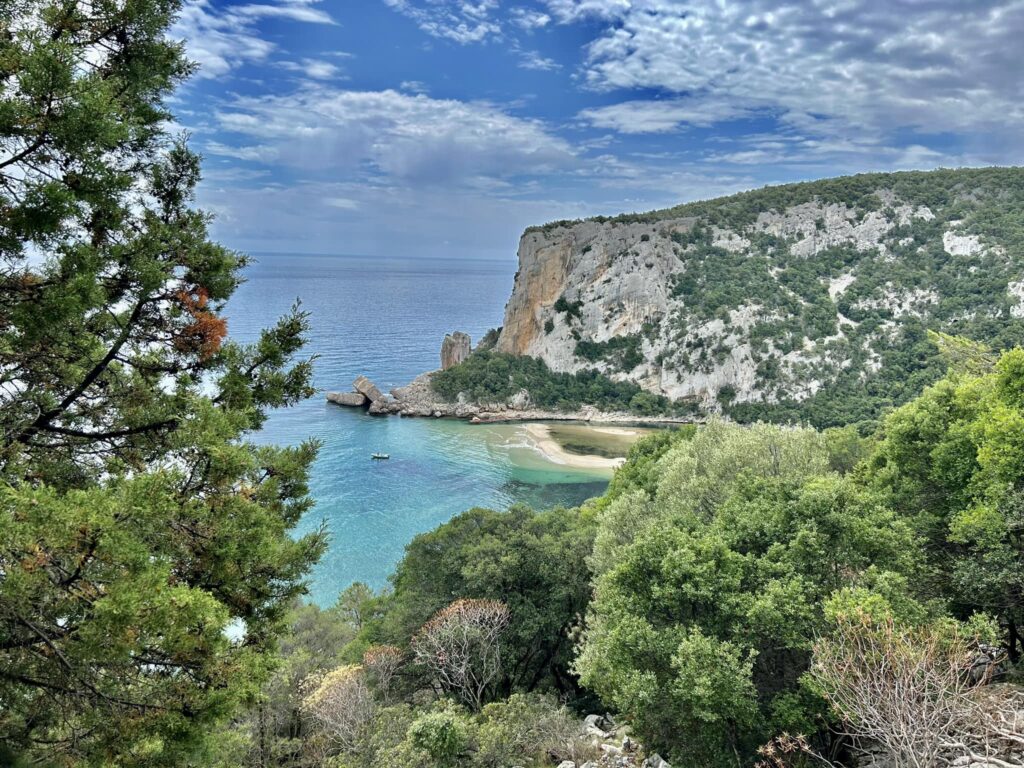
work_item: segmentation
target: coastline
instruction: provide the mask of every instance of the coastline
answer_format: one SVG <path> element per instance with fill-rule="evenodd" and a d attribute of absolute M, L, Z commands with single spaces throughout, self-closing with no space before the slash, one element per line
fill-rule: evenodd
<path fill-rule="evenodd" d="M 626 457 L 607 457 L 589 454 L 581 454 L 570 452 L 554 438 L 550 424 L 530 423 L 523 427 L 532 448 L 541 454 L 547 460 L 553 463 L 576 469 L 604 469 L 613 470 L 625 463 Z M 638 432 L 624 428 L 592 428 L 608 434 L 640 436 Z"/>
<path fill-rule="evenodd" d="M 603 411 L 593 406 L 585 406 L 574 411 L 553 411 L 530 407 L 528 395 L 524 391 L 507 402 L 478 403 L 440 401 L 429 383 L 434 371 L 419 375 L 407 385 L 395 388 L 387 395 L 383 394 L 369 381 L 365 387 L 357 378 L 356 389 L 366 396 L 369 414 L 382 416 L 391 415 L 426 418 L 453 418 L 484 424 L 515 422 L 547 422 L 558 421 L 613 425 L 678 425 L 695 423 L 694 418 L 675 418 L 667 416 L 645 416 L 623 411 L 619 412 Z M 344 401 L 351 393 L 328 392 L 327 400 L 344 407 L 352 407 L 356 404 Z"/>

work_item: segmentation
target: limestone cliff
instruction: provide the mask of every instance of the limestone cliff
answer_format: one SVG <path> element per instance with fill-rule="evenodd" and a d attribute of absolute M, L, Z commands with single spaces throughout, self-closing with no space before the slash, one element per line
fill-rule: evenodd
<path fill-rule="evenodd" d="M 1010 168 L 867 175 L 772 188 L 647 214 L 557 223 L 527 230 L 518 247 L 519 268 L 496 350 L 541 358 L 555 371 L 574 372 L 593 367 L 617 380 L 630 379 L 650 392 L 693 401 L 707 411 L 749 403 L 799 403 L 830 389 L 882 391 L 891 402 L 906 399 L 900 393 L 937 374 L 925 334 L 926 328 L 963 334 L 1000 347 L 1024 341 L 1024 169 Z"/>

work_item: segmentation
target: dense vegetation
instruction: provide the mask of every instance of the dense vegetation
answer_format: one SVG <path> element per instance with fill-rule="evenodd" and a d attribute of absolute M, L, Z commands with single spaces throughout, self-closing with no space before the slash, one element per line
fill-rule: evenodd
<path fill-rule="evenodd" d="M 741 228 L 754 222 L 760 213 L 771 210 L 780 210 L 817 200 L 827 204 L 840 203 L 850 205 L 863 212 L 878 210 L 885 206 L 876 193 L 880 189 L 890 189 L 902 198 L 917 200 L 930 207 L 940 207 L 956 203 L 969 204 L 969 200 L 962 199 L 965 192 L 973 188 L 988 185 L 1020 189 L 1022 176 L 1019 168 L 997 168 L 942 169 L 934 171 L 914 171 L 895 173 L 866 173 L 800 183 L 770 186 L 721 198 L 693 202 L 649 212 L 593 217 L 590 221 L 624 224 L 653 222 L 692 217 L 725 228 Z M 1010 199 L 1006 199 L 992 215 L 991 220 L 1016 231 L 1016 244 L 1021 244 L 1019 228 L 1010 222 L 1016 219 Z M 531 229 L 547 231 L 576 224 L 583 220 L 558 220 Z"/>
<path fill-rule="evenodd" d="M 179 3 L 169 0 L 79 3 L 28 0 L 0 5 L 0 413 L 0 763 L 22 758 L 31 765 L 182 766 L 202 753 L 217 723 L 261 686 L 286 611 L 303 589 L 302 578 L 325 544 L 320 534 L 295 539 L 289 532 L 310 505 L 305 478 L 317 446 L 309 444 L 289 449 L 250 445 L 245 437 L 262 425 L 265 411 L 311 395 L 309 363 L 291 364 L 303 341 L 307 318 L 296 310 L 248 347 L 227 341 L 221 309 L 239 282 L 245 259 L 207 239 L 207 215 L 190 206 L 200 164 L 184 144 L 169 137 L 163 100 L 190 69 L 179 47 L 164 37 Z M 225 632 L 231 624 L 245 629 L 236 643 Z"/>
<path fill-rule="evenodd" d="M 573 374 L 552 372 L 543 360 L 478 349 L 461 364 L 436 373 L 432 378 L 432 387 L 442 397 L 453 402 L 461 393 L 480 404 L 506 402 L 523 390 L 529 393 L 531 405 L 540 409 L 571 411 L 588 404 L 607 411 L 627 411 L 642 415 L 653 415 L 688 412 L 684 404 L 673 404 L 666 398 L 646 392 L 633 382 L 617 382 L 591 369 Z M 626 358 L 633 347 L 613 347 Z M 607 354 L 609 347 L 603 347 L 594 354 Z"/>
<path fill-rule="evenodd" d="M 924 668 L 931 670 L 924 702 L 962 715 L 958 739 L 986 727 L 961 673 L 941 678 L 948 657 L 973 665 L 980 640 L 1000 645 L 1010 665 L 1021 656 L 1021 489 L 1024 477 L 1024 349 L 995 358 L 976 345 L 948 338 L 941 341 L 953 373 L 887 418 L 877 433 L 864 438 L 853 428 L 825 430 L 722 423 L 659 432 L 637 443 L 603 496 L 573 510 L 470 510 L 411 543 L 387 590 L 377 596 L 357 584 L 330 611 L 296 608 L 296 638 L 305 638 L 284 656 L 285 681 L 265 689 L 264 706 L 274 717 L 240 716 L 229 731 L 234 764 L 262 765 L 255 756 L 268 745 L 289 754 L 274 765 L 316 766 L 330 754 L 339 766 L 391 765 L 540 766 L 588 759 L 592 745 L 580 738 L 579 717 L 589 711 L 614 711 L 646 746 L 685 766 L 801 765 L 800 755 L 827 754 L 844 766 L 854 764 L 857 706 L 882 708 L 884 748 L 905 756 L 936 748 L 938 738 L 905 702 Z M 422 635 L 462 606 L 461 600 L 504 607 L 498 637 L 503 660 L 477 699 L 462 696 L 422 655 Z M 372 703 L 350 740 L 324 745 L 332 726 L 305 714 L 301 676 L 316 657 L 320 680 L 331 667 L 364 676 Z M 395 656 L 397 670 L 382 688 L 374 660 L 383 647 Z M 1014 700 L 1005 681 L 986 694 L 993 713 Z M 899 710 L 885 710 L 884 687 L 892 679 Z M 1003 758 L 1013 746 L 986 741 Z"/>

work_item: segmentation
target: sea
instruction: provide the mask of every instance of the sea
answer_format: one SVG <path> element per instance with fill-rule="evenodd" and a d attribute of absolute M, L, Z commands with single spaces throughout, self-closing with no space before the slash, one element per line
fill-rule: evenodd
<path fill-rule="evenodd" d="M 514 425 L 474 425 L 458 420 L 367 416 L 362 410 L 338 407 L 325 401 L 326 391 L 349 390 L 356 375 L 365 374 L 385 392 L 439 366 L 439 350 L 445 333 L 459 330 L 469 333 L 475 343 L 488 329 L 500 326 L 517 265 L 513 261 L 262 254 L 244 272 L 246 280 L 227 305 L 228 332 L 233 339 L 250 343 L 298 300 L 312 321 L 305 355 L 315 355 L 314 381 L 318 394 L 294 407 L 274 411 L 254 441 L 284 445 L 314 438 L 323 443 L 311 473 L 310 489 L 316 503 L 297 528 L 300 535 L 324 524 L 329 532 L 329 548 L 310 576 L 310 599 L 323 606 L 333 605 L 341 591 L 357 580 L 382 589 L 412 538 L 475 506 L 501 510 L 519 502 L 541 509 L 559 505 L 573 506 L 604 491 L 609 479 L 608 471 L 571 469 L 547 461 L 523 441 Z M 391 454 L 388 461 L 372 461 L 374 451 Z"/>

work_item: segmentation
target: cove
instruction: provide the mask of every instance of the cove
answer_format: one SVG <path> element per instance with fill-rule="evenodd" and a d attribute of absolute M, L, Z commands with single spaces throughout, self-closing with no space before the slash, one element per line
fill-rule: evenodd
<path fill-rule="evenodd" d="M 547 460 L 521 425 L 472 425 L 462 421 L 371 416 L 325 403 L 322 392 L 296 407 L 273 412 L 256 441 L 291 446 L 311 437 L 323 443 L 309 482 L 316 505 L 297 527 L 300 535 L 325 523 L 330 534 L 329 549 L 310 576 L 310 598 L 322 606 L 333 604 L 341 590 L 357 580 L 381 589 L 412 538 L 477 505 L 500 509 L 519 502 L 538 508 L 577 504 L 604 491 L 612 470 L 579 468 Z M 514 262 L 398 259 L 295 255 L 259 255 L 226 311 L 231 338 L 251 342 L 298 298 L 311 319 L 307 354 L 316 354 L 314 384 L 323 391 L 348 387 L 357 374 L 366 373 L 384 389 L 406 383 L 421 372 L 439 367 L 439 347 L 446 331 L 465 330 L 476 342 L 488 328 L 499 326 L 514 271 Z M 615 455 L 625 449 L 621 437 L 601 436 L 573 425 L 553 425 L 551 436 L 570 452 Z M 371 461 L 370 454 L 379 451 L 391 454 L 389 461 Z"/>

